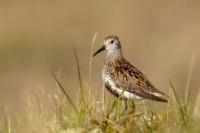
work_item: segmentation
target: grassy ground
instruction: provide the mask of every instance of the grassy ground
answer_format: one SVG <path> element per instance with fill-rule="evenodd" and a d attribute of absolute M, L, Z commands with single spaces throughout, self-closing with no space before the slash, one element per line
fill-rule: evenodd
<path fill-rule="evenodd" d="M 80 96 L 78 101 L 70 96 L 67 89 L 63 87 L 62 83 L 59 80 L 59 74 L 52 73 L 52 77 L 54 78 L 56 84 L 58 85 L 54 94 L 49 99 L 50 106 L 47 107 L 38 99 L 36 93 L 29 97 L 28 102 L 28 108 L 26 116 L 28 121 L 22 122 L 20 118 L 16 118 L 14 123 L 18 126 L 13 127 L 12 124 L 13 123 L 3 107 L 2 109 L 0 125 L 1 125 L 0 132 L 10 133 L 11 132 L 23 132 L 25 128 L 28 132 L 46 133 L 61 133 L 84 132 L 136 132 L 140 133 L 147 132 L 195 132 L 200 132 L 199 116 L 200 102 L 200 97 L 193 101 L 190 100 L 190 89 L 193 59 L 191 62 L 191 66 L 188 73 L 188 81 L 184 97 L 179 95 L 178 94 L 174 85 L 171 81 L 169 82 L 171 87 L 169 90 L 169 103 L 160 103 L 147 100 L 139 101 L 128 101 L 128 108 L 125 110 L 123 102 L 118 98 L 111 96 L 108 98 L 102 97 L 100 102 L 90 90 L 92 88 L 86 86 L 82 81 L 78 58 L 75 50 L 75 54 L 77 66 L 77 71 Z M 45 95 L 45 91 L 40 93 Z M 24 126 L 29 125 L 28 128 Z"/>

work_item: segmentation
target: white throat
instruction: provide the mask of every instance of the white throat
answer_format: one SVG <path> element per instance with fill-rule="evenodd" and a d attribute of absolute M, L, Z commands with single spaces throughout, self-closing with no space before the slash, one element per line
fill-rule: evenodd
<path fill-rule="evenodd" d="M 123 55 L 122 56 L 122 52 L 121 48 L 119 49 L 109 49 L 107 53 L 107 58 L 108 60 L 112 60 L 116 58 L 122 57 Z"/>

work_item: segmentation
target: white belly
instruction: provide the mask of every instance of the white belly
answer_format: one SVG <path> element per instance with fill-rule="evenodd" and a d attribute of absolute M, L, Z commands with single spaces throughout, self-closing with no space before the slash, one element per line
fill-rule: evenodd
<path fill-rule="evenodd" d="M 104 70 L 103 70 L 102 74 L 103 80 L 104 82 L 109 84 L 111 86 L 111 90 L 119 95 L 124 98 L 129 99 L 133 99 L 131 100 L 136 99 L 142 99 L 142 98 L 136 95 L 135 95 L 132 93 L 128 91 L 123 91 L 123 88 L 120 88 L 116 86 L 116 84 L 109 74 L 106 74 Z"/>

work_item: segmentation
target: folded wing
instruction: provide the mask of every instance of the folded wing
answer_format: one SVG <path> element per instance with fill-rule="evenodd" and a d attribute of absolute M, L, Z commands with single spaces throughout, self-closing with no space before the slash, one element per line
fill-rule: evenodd
<path fill-rule="evenodd" d="M 124 90 L 135 94 L 143 98 L 158 101 L 163 102 L 167 102 L 166 98 L 168 98 L 169 97 L 162 92 L 154 87 L 147 79 L 143 73 L 139 71 L 136 67 L 133 66 L 127 61 L 123 58 L 120 58 L 115 60 L 110 64 L 108 64 L 106 69 L 109 69 L 110 75 L 115 82 L 118 87 L 124 89 Z"/>

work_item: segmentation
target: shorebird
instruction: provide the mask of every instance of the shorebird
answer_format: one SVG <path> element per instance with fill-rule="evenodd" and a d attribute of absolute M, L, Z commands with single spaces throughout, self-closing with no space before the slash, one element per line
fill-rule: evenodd
<path fill-rule="evenodd" d="M 147 99 L 162 102 L 167 102 L 168 100 L 167 101 L 168 96 L 159 90 L 155 88 L 152 84 L 141 71 L 134 66 L 132 65 L 123 57 L 121 45 L 120 41 L 118 37 L 114 35 L 105 38 L 103 42 L 103 46 L 93 54 L 93 57 L 99 53 L 104 50 L 107 50 L 107 55 L 105 60 L 103 69 L 102 74 L 103 80 L 108 91 L 118 97 L 120 96 L 121 98 L 126 100 L 131 99 L 131 100 L 138 99 Z"/>

